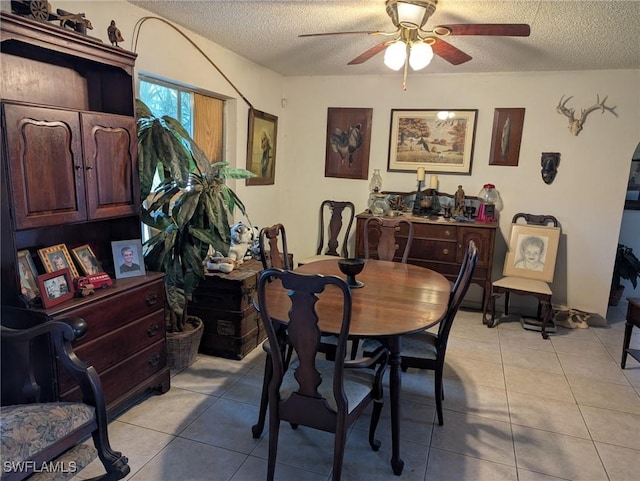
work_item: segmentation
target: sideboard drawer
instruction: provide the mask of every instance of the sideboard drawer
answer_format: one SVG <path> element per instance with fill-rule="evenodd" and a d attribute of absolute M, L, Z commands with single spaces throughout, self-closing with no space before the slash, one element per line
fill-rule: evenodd
<path fill-rule="evenodd" d="M 410 258 L 423 259 L 427 259 L 435 261 L 456 262 L 457 242 L 454 238 L 450 241 L 443 241 L 430 239 L 418 238 L 414 237 L 410 253 Z"/>
<path fill-rule="evenodd" d="M 424 224 L 414 223 L 414 239 L 419 238 L 434 240 L 442 239 L 447 240 L 457 240 L 457 226 L 449 224 Z"/>
<path fill-rule="evenodd" d="M 128 324 L 132 321 L 160 310 L 164 310 L 164 297 L 162 280 L 141 286 L 126 292 L 122 292 L 115 296 L 102 299 L 77 309 L 65 312 L 64 317 L 78 316 L 84 319 L 89 326 L 86 336 L 74 344 L 75 348 L 89 342 Z"/>

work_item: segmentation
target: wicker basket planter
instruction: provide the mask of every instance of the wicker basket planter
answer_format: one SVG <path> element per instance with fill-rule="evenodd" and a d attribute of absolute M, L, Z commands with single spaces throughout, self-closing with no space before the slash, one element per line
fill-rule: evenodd
<path fill-rule="evenodd" d="M 167 356 L 170 369 L 175 370 L 183 369 L 189 366 L 195 361 L 203 332 L 204 322 L 199 318 L 190 316 L 187 321 L 188 325 L 192 326 L 193 329 L 182 332 L 175 332 L 167 333 Z"/>

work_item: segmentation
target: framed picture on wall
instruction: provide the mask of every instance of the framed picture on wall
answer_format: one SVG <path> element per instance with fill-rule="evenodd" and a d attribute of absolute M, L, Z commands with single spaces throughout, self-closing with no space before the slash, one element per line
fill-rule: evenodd
<path fill-rule="evenodd" d="M 246 185 L 267 185 L 274 184 L 276 156 L 277 126 L 278 120 L 276 116 L 250 108 L 249 112 L 248 127 L 248 142 L 246 168 L 257 176 L 245 180 Z"/>
<path fill-rule="evenodd" d="M 494 111 L 493 128 L 489 161 L 489 165 L 514 166 L 518 165 L 525 110 L 524 108 L 496 108 Z"/>
<path fill-rule="evenodd" d="M 391 117 L 388 166 L 388 171 L 415 172 L 418 167 L 423 167 L 426 172 L 470 175 L 472 162 L 476 124 L 477 110 L 391 110 Z"/>
<path fill-rule="evenodd" d="M 328 108 L 327 119 L 327 129 L 325 167 L 325 177 L 331 177 L 357 179 L 368 179 L 368 173 L 371 137 L 372 108 Z"/>

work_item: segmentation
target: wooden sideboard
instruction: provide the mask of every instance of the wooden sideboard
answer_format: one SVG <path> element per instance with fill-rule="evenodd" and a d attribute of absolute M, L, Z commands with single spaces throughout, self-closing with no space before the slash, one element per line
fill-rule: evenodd
<path fill-rule="evenodd" d="M 483 307 L 488 300 L 491 289 L 493 260 L 497 223 L 483 223 L 448 221 L 441 218 L 434 220 L 421 217 L 407 216 L 414 226 L 414 238 L 409 254 L 408 262 L 417 265 L 432 269 L 442 274 L 453 282 L 458 275 L 465 252 L 466 245 L 471 239 L 475 242 L 479 252 L 479 258 L 473 275 L 472 282 L 479 285 L 484 291 L 483 296 Z M 364 222 L 372 215 L 366 212 L 357 215 L 356 234 L 356 257 L 364 257 Z M 408 226 L 402 226 L 396 236 L 398 240 L 399 252 L 403 252 L 408 232 Z M 370 246 L 370 257 L 377 258 L 375 246 Z M 400 256 L 395 260 L 400 261 Z"/>

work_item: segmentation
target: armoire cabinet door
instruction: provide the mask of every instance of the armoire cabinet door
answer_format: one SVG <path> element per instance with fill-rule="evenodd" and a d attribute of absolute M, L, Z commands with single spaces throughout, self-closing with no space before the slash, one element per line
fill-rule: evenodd
<path fill-rule="evenodd" d="M 139 186 L 137 180 L 137 142 L 135 118 L 108 114 L 82 112 L 81 117 L 82 126 L 86 191 L 89 219 L 97 219 L 135 214 L 139 212 Z"/>
<path fill-rule="evenodd" d="M 64 224 L 86 220 L 86 207 L 80 126 L 77 112 L 50 108 L 4 103 L 3 108 L 3 124 L 5 153 L 8 157 L 9 176 L 12 193 L 14 222 L 17 230 Z"/>

